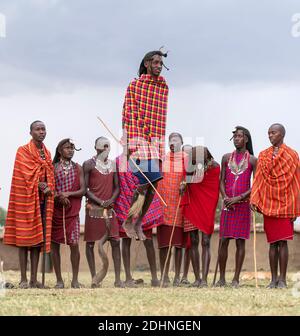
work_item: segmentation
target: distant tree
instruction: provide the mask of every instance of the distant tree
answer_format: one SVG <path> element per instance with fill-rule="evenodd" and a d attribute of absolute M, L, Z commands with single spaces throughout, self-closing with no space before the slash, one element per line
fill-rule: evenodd
<path fill-rule="evenodd" d="M 7 213 L 6 210 L 0 207 L 0 226 L 4 226 Z"/>

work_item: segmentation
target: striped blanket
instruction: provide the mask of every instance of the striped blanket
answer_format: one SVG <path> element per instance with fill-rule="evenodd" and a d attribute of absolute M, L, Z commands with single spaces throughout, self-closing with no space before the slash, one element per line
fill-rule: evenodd
<path fill-rule="evenodd" d="M 16 155 L 11 187 L 10 197 L 8 211 L 6 221 L 4 239 L 4 244 L 19 246 L 35 246 L 44 242 L 42 220 L 41 206 L 42 202 L 38 188 L 39 182 L 47 182 L 50 189 L 53 191 L 55 185 L 53 167 L 51 159 L 51 154 L 43 144 L 46 158 L 44 161 L 40 156 L 38 150 L 33 141 L 31 139 L 30 143 L 19 148 Z M 50 251 L 51 232 L 54 198 L 53 195 L 47 198 L 46 207 L 46 234 L 46 252 Z"/>

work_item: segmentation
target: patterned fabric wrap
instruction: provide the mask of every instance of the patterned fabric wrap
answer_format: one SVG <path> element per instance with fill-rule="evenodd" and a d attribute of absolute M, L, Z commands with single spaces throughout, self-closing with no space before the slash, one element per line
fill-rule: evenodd
<path fill-rule="evenodd" d="M 34 246 L 39 245 L 44 242 L 43 231 L 43 226 L 41 208 L 42 198 L 38 188 L 39 182 L 47 182 L 49 188 L 53 191 L 55 187 L 54 172 L 50 153 L 43 144 L 43 149 L 45 153 L 45 161 L 41 158 L 36 146 L 32 139 L 29 144 L 23 146 L 18 149 L 16 156 L 13 174 L 10 197 L 4 235 L 4 243 L 17 246 Z M 54 200 L 54 196 L 52 195 L 47 197 L 46 207 L 45 211 L 46 225 L 45 231 L 46 235 L 46 252 L 50 252 L 51 231 Z"/>
<path fill-rule="evenodd" d="M 132 81 L 128 86 L 123 107 L 122 118 L 122 127 L 127 138 L 127 144 L 133 158 L 146 159 L 162 159 L 164 154 L 166 123 L 168 92 L 168 87 L 164 78 L 160 76 L 156 79 L 149 74 L 142 74 L 139 78 Z"/>
<path fill-rule="evenodd" d="M 119 182 L 120 192 L 118 197 L 115 202 L 114 208 L 120 227 L 120 232 L 124 232 L 122 225 L 126 218 L 130 207 L 134 192 L 137 187 L 139 182 L 136 176 L 134 176 L 124 155 L 122 155 L 116 158 L 116 162 L 119 178 Z M 142 226 L 144 231 L 149 230 L 162 224 L 163 222 L 163 213 L 159 198 L 155 193 L 152 203 L 142 221 Z"/>
<path fill-rule="evenodd" d="M 234 205 L 232 209 L 227 210 L 223 209 L 221 213 L 220 224 L 220 237 L 226 238 L 243 239 L 249 239 L 250 234 L 251 214 L 250 205 L 248 200 Z M 225 192 L 228 197 L 233 197 L 238 196 L 250 189 L 250 184 L 251 176 L 253 168 L 250 162 L 250 156 L 248 159 L 248 166 L 246 170 L 236 178 L 236 177 L 231 171 L 228 165 L 228 161 L 226 164 L 225 181 Z M 236 159 L 238 164 L 242 160 L 244 153 L 236 153 Z"/>
<path fill-rule="evenodd" d="M 71 162 L 72 168 L 69 170 L 67 175 L 65 174 L 61 164 L 59 163 L 56 168 L 55 171 L 55 176 L 56 190 L 58 193 L 62 192 L 66 192 L 70 191 L 73 185 L 75 179 L 76 173 L 76 164 L 73 162 Z"/>
<path fill-rule="evenodd" d="M 65 209 L 65 219 L 63 217 L 63 209 L 61 205 L 55 203 L 52 227 L 52 241 L 60 244 L 64 243 L 71 245 L 78 244 L 80 237 L 80 222 L 79 213 L 81 206 L 81 198 L 76 198 L 70 197 L 70 207 Z M 59 163 L 55 166 L 55 170 L 56 192 L 67 192 L 76 191 L 80 189 L 80 175 L 79 166 L 75 163 L 71 161 L 71 169 L 69 170 L 67 175 L 65 174 L 61 164 Z M 63 224 L 65 220 L 66 238 L 66 242 L 65 242 L 64 229 Z"/>
<path fill-rule="evenodd" d="M 175 219 L 176 211 L 180 197 L 179 191 L 180 183 L 184 180 L 185 176 L 185 171 L 184 167 L 186 155 L 184 152 L 180 152 L 176 153 L 168 152 L 163 163 L 163 179 L 159 182 L 158 186 L 158 190 L 162 197 L 164 199 L 168 206 L 163 208 L 164 225 L 168 225 L 173 226 Z M 184 224 L 184 220 L 182 212 L 182 207 L 179 207 L 177 215 L 177 219 L 175 225 L 176 226 L 183 228 Z"/>
<path fill-rule="evenodd" d="M 273 156 L 273 147 L 270 147 L 259 154 L 256 172 L 254 178 L 250 200 L 264 215 L 272 217 L 285 218 L 292 218 L 300 216 L 300 164 L 297 152 L 284 144 L 282 144 L 279 149 L 278 153 L 274 159 Z"/>

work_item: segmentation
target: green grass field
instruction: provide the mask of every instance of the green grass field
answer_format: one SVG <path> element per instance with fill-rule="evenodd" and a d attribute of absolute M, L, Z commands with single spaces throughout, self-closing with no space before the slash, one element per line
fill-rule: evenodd
<path fill-rule="evenodd" d="M 80 289 L 72 289 L 68 288 L 61 290 L 50 289 L 46 290 L 34 289 L 16 289 L 6 290 L 4 294 L 0 296 L 0 315 L 98 315 L 102 316 L 117 315 L 151 315 L 156 316 L 179 315 L 189 315 L 193 316 L 212 315 L 300 315 L 300 282 L 295 282 L 295 274 L 289 274 L 289 289 L 282 290 L 278 289 L 270 290 L 266 289 L 267 280 L 259 280 L 259 289 L 255 288 L 255 280 L 243 281 L 239 289 L 225 288 L 211 288 L 203 289 L 183 287 L 155 288 L 150 288 L 150 274 L 146 272 L 134 272 L 134 278 L 144 278 L 145 283 L 143 287 L 131 289 L 119 289 L 113 287 L 114 276 L 111 271 L 104 280 L 102 288 L 96 289 L 89 289 L 90 282 L 89 273 L 80 273 L 80 281 L 88 288 Z M 6 280 L 17 284 L 19 279 L 19 273 L 10 271 L 4 274 Z M 46 274 L 46 284 L 53 287 L 55 283 L 54 274 Z M 65 274 L 63 278 L 67 281 L 69 275 Z M 212 273 L 209 280 L 212 281 Z M 230 280 L 231 273 L 228 277 Z"/>

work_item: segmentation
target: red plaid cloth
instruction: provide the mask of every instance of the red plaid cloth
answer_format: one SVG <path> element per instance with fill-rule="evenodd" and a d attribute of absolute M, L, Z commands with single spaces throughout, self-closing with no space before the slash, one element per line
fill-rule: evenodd
<path fill-rule="evenodd" d="M 186 155 L 184 152 L 180 152 L 176 153 L 168 152 L 163 163 L 163 179 L 159 182 L 158 186 L 158 190 L 162 197 L 168 205 L 167 207 L 163 207 L 164 211 L 164 225 L 173 225 L 175 219 L 176 211 L 180 197 L 179 192 L 180 183 L 184 180 L 185 175 L 184 162 Z M 183 228 L 184 224 L 184 220 L 182 212 L 182 207 L 179 207 L 177 218 L 175 225 L 176 226 Z"/>
<path fill-rule="evenodd" d="M 70 207 L 65 209 L 66 240 L 68 245 L 78 244 L 80 237 L 80 222 L 79 213 L 81 205 L 81 198 L 76 198 L 70 197 Z M 63 169 L 61 163 L 55 164 L 55 173 L 56 193 L 65 192 L 76 191 L 80 189 L 80 175 L 78 166 L 73 162 L 71 162 L 71 168 L 66 176 Z M 52 228 L 51 241 L 58 243 L 65 243 L 64 231 L 63 224 L 63 207 L 59 204 L 55 203 L 53 217 Z"/>
<path fill-rule="evenodd" d="M 116 158 L 116 163 L 118 172 L 120 193 L 114 204 L 114 208 L 120 227 L 120 232 L 124 232 L 122 225 L 126 218 L 130 207 L 133 196 L 135 190 L 139 184 L 139 182 L 136 176 L 130 170 L 127 160 L 125 156 L 122 155 Z M 163 222 L 163 216 L 162 207 L 159 199 L 157 195 L 155 194 L 152 202 L 147 212 L 142 221 L 142 227 L 144 231 L 150 230 L 150 228 L 152 233 L 152 228 L 161 225 Z"/>
<path fill-rule="evenodd" d="M 139 78 L 132 81 L 129 85 L 126 93 L 122 116 L 122 127 L 127 138 L 127 144 L 133 158 L 146 159 L 162 159 L 164 155 L 164 148 L 166 124 L 168 93 L 168 87 L 164 78 L 160 76 L 156 79 L 147 74 L 143 74 Z"/>
<path fill-rule="evenodd" d="M 71 168 L 72 169 L 68 170 L 68 174 L 66 175 L 60 162 L 55 169 L 55 185 L 56 191 L 57 193 L 70 191 L 74 183 L 76 174 L 76 164 L 72 162 L 71 163 Z"/>

